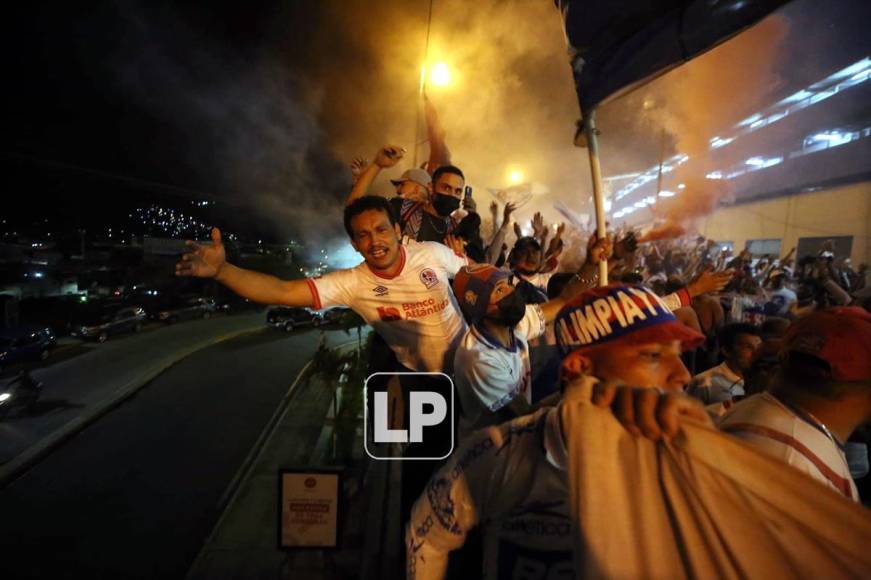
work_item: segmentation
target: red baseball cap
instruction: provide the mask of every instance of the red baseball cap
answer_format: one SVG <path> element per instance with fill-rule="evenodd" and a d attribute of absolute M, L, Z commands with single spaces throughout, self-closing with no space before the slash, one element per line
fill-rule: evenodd
<path fill-rule="evenodd" d="M 783 353 L 797 352 L 813 356 L 827 363 L 831 371 L 832 380 L 851 382 L 871 380 L 871 313 L 859 307 L 836 307 L 812 313 L 795 321 L 788 330 L 784 338 Z"/>

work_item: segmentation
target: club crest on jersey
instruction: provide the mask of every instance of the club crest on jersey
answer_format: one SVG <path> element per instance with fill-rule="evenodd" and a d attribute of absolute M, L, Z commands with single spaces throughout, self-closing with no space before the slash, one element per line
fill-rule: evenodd
<path fill-rule="evenodd" d="M 439 282 L 438 278 L 435 272 L 431 268 L 427 268 L 422 270 L 420 274 L 420 279 L 427 289 L 430 289 L 438 284 Z"/>
<path fill-rule="evenodd" d="M 372 289 L 376 296 L 384 296 L 388 294 L 389 293 L 389 289 L 384 286 L 380 285 Z"/>

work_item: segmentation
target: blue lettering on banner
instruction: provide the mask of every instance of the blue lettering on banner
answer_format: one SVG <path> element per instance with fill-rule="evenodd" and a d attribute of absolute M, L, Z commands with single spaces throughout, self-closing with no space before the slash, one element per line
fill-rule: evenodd
<path fill-rule="evenodd" d="M 500 580 L 571 580 L 575 578 L 573 564 L 573 555 L 571 550 L 536 550 L 520 546 L 506 540 L 500 540 L 498 548 L 497 573 L 496 577 Z"/>

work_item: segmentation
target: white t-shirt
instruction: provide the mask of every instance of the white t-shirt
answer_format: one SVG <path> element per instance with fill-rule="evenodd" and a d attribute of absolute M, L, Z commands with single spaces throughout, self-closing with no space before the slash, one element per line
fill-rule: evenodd
<path fill-rule="evenodd" d="M 550 280 L 556 272 L 549 272 L 547 273 L 538 273 L 531 275 L 519 275 L 521 279 L 525 280 L 546 294 L 547 292 L 547 287 Z"/>
<path fill-rule="evenodd" d="M 544 318 L 539 304 L 526 305 L 526 314 L 514 330 L 514 345 L 508 350 L 474 325 L 468 330 L 455 354 L 454 364 L 455 384 L 463 408 L 459 424 L 460 439 L 473 430 L 493 424 L 497 418 L 494 413 L 520 395 L 531 404 L 531 370 L 528 341 L 540 336 L 545 330 Z"/>
<path fill-rule="evenodd" d="M 566 464 L 566 447 L 560 431 L 558 407 L 541 410 L 500 425 L 480 430 L 469 436 L 432 478 L 415 504 L 406 530 L 407 574 L 408 579 L 424 580 L 444 578 L 449 552 L 463 546 L 469 531 L 480 524 L 484 532 L 482 574 L 474 576 L 489 580 L 527 578 L 573 578 L 573 546 L 576 540 L 572 534 Z"/>
<path fill-rule="evenodd" d="M 770 293 L 769 301 L 775 304 L 778 312 L 774 313 L 778 316 L 784 316 L 788 314 L 790 305 L 798 300 L 795 292 L 788 288 L 784 287 Z"/>
<path fill-rule="evenodd" d="M 337 305 L 346 305 L 358 313 L 388 344 L 401 364 L 415 371 L 451 372 L 455 351 L 467 328 L 451 289 L 449 281 L 461 267 L 467 265 L 467 258 L 459 256 L 442 244 L 431 242 L 413 242 L 399 248 L 401 264 L 396 275 L 387 277 L 376 274 L 364 262 L 354 268 L 328 273 L 322 277 L 307 279 L 316 309 Z"/>
<path fill-rule="evenodd" d="M 829 437 L 800 417 L 769 393 L 762 393 L 750 397 L 732 406 L 717 423 L 720 430 L 740 438 L 749 444 L 782 460 L 855 501 L 859 501 L 858 491 L 850 473 L 845 455 Z"/>
<path fill-rule="evenodd" d="M 687 388 L 686 393 L 702 401 L 705 405 L 709 405 L 725 401 L 730 401 L 736 397 L 744 396 L 744 380 L 729 367 L 726 362 L 721 364 L 696 375 Z"/>

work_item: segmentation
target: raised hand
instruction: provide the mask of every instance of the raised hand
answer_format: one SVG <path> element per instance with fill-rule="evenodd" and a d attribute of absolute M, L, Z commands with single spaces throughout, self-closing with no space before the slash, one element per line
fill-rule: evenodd
<path fill-rule="evenodd" d="M 362 172 L 369 164 L 369 160 L 359 156 L 354 158 L 350 164 L 350 169 L 352 174 L 352 178 L 355 183 Z"/>
<path fill-rule="evenodd" d="M 545 227 L 543 216 L 538 212 L 536 212 L 531 222 L 532 229 L 536 238 L 540 237 L 541 234 Z"/>
<path fill-rule="evenodd" d="M 204 278 L 213 278 L 217 276 L 222 268 L 226 263 L 226 255 L 219 228 L 213 228 L 211 234 L 212 244 L 198 244 L 190 240 L 185 242 L 190 252 L 183 255 L 180 261 L 176 265 L 175 271 L 177 276 L 186 276 Z"/>
<path fill-rule="evenodd" d="M 591 235 L 588 241 L 586 262 L 593 265 L 598 264 L 604 260 L 609 260 L 613 253 L 613 244 L 611 239 L 607 236 L 600 240 L 596 232 Z"/>
<path fill-rule="evenodd" d="M 508 202 L 505 206 L 503 212 L 503 223 L 507 223 L 510 219 L 511 215 L 516 209 L 516 205 L 512 202 Z"/>
<path fill-rule="evenodd" d="M 731 269 L 722 271 L 713 272 L 709 266 L 699 274 L 693 281 L 688 284 L 687 289 L 691 296 L 697 296 L 711 292 L 718 292 L 727 286 L 735 271 Z"/>
<path fill-rule="evenodd" d="M 614 248 L 614 254 L 619 259 L 634 253 L 638 246 L 638 242 L 635 235 L 635 232 L 629 231 L 626 235 L 617 241 Z"/>
<path fill-rule="evenodd" d="M 378 151 L 373 162 L 380 168 L 387 168 L 395 166 L 403 157 L 406 152 L 405 148 L 393 145 L 386 145 Z"/>

